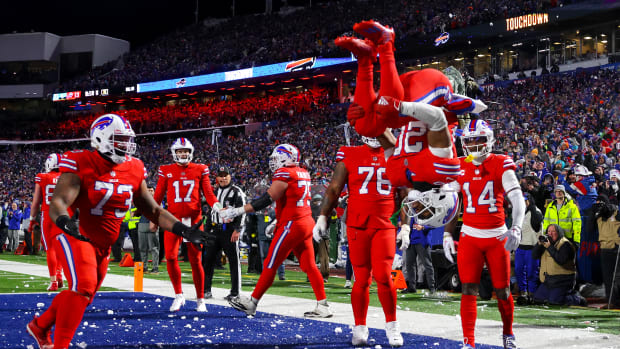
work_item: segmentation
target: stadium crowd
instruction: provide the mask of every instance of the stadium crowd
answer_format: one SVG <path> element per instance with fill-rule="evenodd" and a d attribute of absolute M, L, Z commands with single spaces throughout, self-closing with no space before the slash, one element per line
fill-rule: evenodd
<path fill-rule="evenodd" d="M 593 194 L 593 200 L 598 202 L 602 200 L 617 205 L 620 191 L 620 148 L 617 98 L 620 91 L 618 71 L 608 69 L 593 69 L 567 73 L 555 74 L 487 86 L 482 97 L 490 106 L 484 117 L 492 123 L 497 139 L 493 150 L 514 156 L 522 187 L 544 216 L 560 189 L 567 194 L 567 200 L 577 202 L 582 220 L 581 243 L 577 256 L 597 255 L 591 249 L 593 236 L 590 230 L 598 212 L 585 209 L 585 198 Z M 189 130 L 183 135 L 190 138 L 196 148 L 195 160 L 212 166 L 223 165 L 231 168 L 235 183 L 252 196 L 252 189 L 258 184 L 268 184 L 270 172 L 266 158 L 275 143 L 291 143 L 298 146 L 302 155 L 302 166 L 308 169 L 316 185 L 323 185 L 329 180 L 334 164 L 336 149 L 345 143 L 342 127 L 348 105 L 328 105 L 318 96 L 288 94 L 284 97 L 266 97 L 231 103 L 231 110 L 227 109 L 224 102 L 217 102 L 207 106 L 169 107 L 157 109 L 156 114 L 164 110 L 170 115 L 183 115 L 189 110 L 197 113 L 203 108 L 217 108 L 224 120 L 238 113 L 234 108 L 240 108 L 249 112 L 239 115 L 238 122 L 267 121 L 259 132 L 247 133 L 241 128 L 224 131 L 217 145 L 211 143 L 211 133 Z M 3 146 L 0 160 L 4 165 L 0 170 L 0 202 L 6 203 L 29 201 L 32 194 L 34 175 L 42 170 L 42 163 L 48 153 L 88 146 L 82 142 L 42 145 Z M 156 184 L 156 168 L 171 159 L 169 147 L 178 134 L 138 137 L 138 157 L 144 161 L 149 172 L 149 184 Z M 139 118 L 152 114 L 136 111 L 127 115 L 140 133 L 150 129 L 148 120 Z M 578 173 L 591 180 L 583 193 L 571 176 Z M 597 280 L 591 271 L 579 269 L 579 276 L 585 281 Z M 196 127 L 205 126 L 195 124 L 195 118 L 182 118 L 181 125 Z M 258 114 L 251 116 L 248 105 L 263 105 Z M 172 123 L 158 125 L 175 129 L 180 121 L 174 119 Z M 571 240 L 579 247 L 578 235 L 572 235 Z M 60 129 L 60 125 L 47 125 L 52 129 Z M 273 102 L 282 108 L 271 108 Z M 582 164 L 587 170 L 577 170 Z M 83 120 L 85 126 L 91 120 Z"/>
<path fill-rule="evenodd" d="M 109 63 L 73 80 L 64 82 L 58 87 L 58 91 L 86 90 L 96 88 L 124 87 L 135 83 L 192 76 L 289 61 L 309 57 L 325 57 L 342 56 L 342 52 L 333 45 L 332 39 L 349 31 L 352 24 L 372 13 L 375 20 L 392 24 L 398 33 L 397 49 L 412 39 L 435 35 L 445 31 L 483 23 L 572 3 L 577 1 L 538 0 L 498 1 L 479 0 L 473 1 L 460 0 L 448 3 L 413 0 L 400 0 L 398 5 L 381 1 L 364 2 L 347 0 L 315 5 L 312 9 L 304 9 L 284 15 L 280 14 L 239 16 L 214 26 L 192 25 L 179 29 L 125 55 L 115 63 Z"/>

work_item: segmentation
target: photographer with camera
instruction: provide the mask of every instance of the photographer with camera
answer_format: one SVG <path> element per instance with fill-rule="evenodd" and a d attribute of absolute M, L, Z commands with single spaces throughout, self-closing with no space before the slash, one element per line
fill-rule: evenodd
<path fill-rule="evenodd" d="M 605 293 L 608 303 L 609 308 L 616 308 L 620 307 L 620 287 L 618 287 L 620 270 L 619 266 L 620 224 L 620 216 L 617 206 L 611 204 L 606 195 L 600 194 L 594 206 L 595 215 L 599 233 L 599 239 L 601 250 L 601 265 L 603 280 L 605 287 Z"/>
<path fill-rule="evenodd" d="M 564 231 L 558 224 L 548 224 L 545 235 L 540 236 L 538 243 L 534 247 L 532 253 L 532 258 L 541 260 L 539 277 L 541 284 L 536 291 L 534 295 L 534 303 L 547 303 L 555 305 L 586 305 L 586 300 L 573 290 L 576 280 L 575 246 L 564 235 Z"/>

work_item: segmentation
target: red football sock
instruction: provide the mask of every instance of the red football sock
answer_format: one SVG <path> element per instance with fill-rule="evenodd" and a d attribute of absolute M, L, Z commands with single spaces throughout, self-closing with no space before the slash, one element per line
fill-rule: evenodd
<path fill-rule="evenodd" d="M 513 335 L 512 323 L 513 325 L 514 308 L 514 304 L 512 294 L 510 294 L 507 300 L 498 299 L 498 308 L 500 312 L 503 324 L 503 334 L 508 335 Z"/>
<path fill-rule="evenodd" d="M 57 349 L 68 348 L 72 338 L 82 319 L 86 308 L 89 303 L 89 299 L 82 295 L 69 290 L 61 291 L 61 294 L 65 293 L 65 296 L 61 299 L 62 303 L 58 306 L 64 311 L 57 312 L 56 326 L 54 332 L 54 348 Z"/>
<path fill-rule="evenodd" d="M 204 271 L 201 260 L 201 252 L 194 244 L 188 243 L 188 254 L 190 262 L 192 269 L 192 275 L 197 295 L 197 298 L 201 298 L 204 293 L 204 280 L 205 278 Z"/>
<path fill-rule="evenodd" d="M 387 322 L 396 321 L 396 289 L 387 285 L 383 284 L 384 285 L 378 284 L 378 297 L 382 306 L 385 316 Z"/>
<path fill-rule="evenodd" d="M 64 299 L 69 291 L 62 291 L 54 297 L 52 303 L 48 309 L 36 319 L 36 325 L 43 329 L 49 329 L 55 324 L 56 320 L 56 316 L 57 310 L 60 304 L 64 304 Z"/>
<path fill-rule="evenodd" d="M 461 303 L 460 312 L 463 332 L 464 342 L 465 343 L 475 347 L 475 336 L 474 338 L 475 325 L 477 314 L 477 301 L 475 295 L 461 295 Z"/>
<path fill-rule="evenodd" d="M 389 42 L 378 47 L 380 67 L 381 67 L 381 81 L 379 94 L 382 96 L 389 96 L 399 100 L 404 99 L 404 89 L 399 77 L 395 62 L 392 42 Z"/>
<path fill-rule="evenodd" d="M 366 325 L 367 316 L 369 301 L 369 286 L 371 282 L 370 273 L 370 268 L 362 266 L 355 266 L 354 271 L 356 280 L 353 286 L 351 294 L 351 302 L 355 321 L 355 325 Z"/>
<path fill-rule="evenodd" d="M 175 294 L 182 294 L 181 276 L 181 272 L 177 258 L 171 259 L 166 258 L 166 264 L 169 277 L 173 285 L 174 290 Z M 203 278 L 204 280 L 204 273 Z"/>

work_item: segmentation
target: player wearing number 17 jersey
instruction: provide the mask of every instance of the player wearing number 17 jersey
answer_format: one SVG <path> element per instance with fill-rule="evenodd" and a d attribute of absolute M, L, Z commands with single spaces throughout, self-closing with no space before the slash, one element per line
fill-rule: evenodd
<path fill-rule="evenodd" d="M 510 253 L 518 247 L 521 237 L 521 228 L 525 212 L 525 204 L 518 180 L 515 173 L 515 164 L 509 156 L 490 153 L 494 140 L 493 131 L 484 120 L 471 120 L 463 130 L 462 145 L 467 158 L 461 158 L 462 176 L 458 178 L 463 198 L 463 224 L 460 237 L 457 263 L 463 290 L 461 300 L 461 318 L 465 345 L 475 347 L 474 329 L 477 314 L 476 301 L 481 273 L 485 262 L 488 268 L 493 286 L 497 296 L 499 309 L 503 324 L 504 348 L 516 348 L 515 340 L 512 328 L 514 305 L 510 289 Z M 512 227 L 507 230 L 503 206 L 506 196 L 512 205 Z M 444 250 L 449 250 L 453 247 L 452 237 L 448 234 L 444 239 Z M 446 257 L 453 258 L 448 253 Z"/>
<path fill-rule="evenodd" d="M 186 224 L 192 225 L 202 220 L 200 192 L 204 194 L 208 204 L 216 211 L 220 210 L 221 206 L 213 192 L 207 165 L 192 162 L 194 147 L 187 138 L 177 138 L 170 147 L 175 163 L 161 166 L 158 175 L 158 181 L 154 196 L 156 202 L 161 203 L 165 195 L 168 211 Z M 166 230 L 164 236 L 165 255 L 167 262 L 167 270 L 175 292 L 175 298 L 169 311 L 177 311 L 186 303 L 182 292 L 181 271 L 178 262 L 178 253 L 182 238 Z M 201 250 L 193 244 L 187 244 L 188 252 L 197 299 L 197 311 L 202 312 L 207 311 L 204 299 L 204 272 L 201 259 Z"/>
<path fill-rule="evenodd" d="M 337 205 L 339 196 L 345 185 L 349 187 L 349 195 L 346 221 L 350 258 L 356 280 L 351 291 L 351 301 L 355 323 L 352 338 L 352 345 L 367 345 L 369 332 L 366 323 L 369 300 L 369 288 L 373 276 L 376 280 L 378 297 L 382 305 L 386 323 L 386 333 L 390 346 L 403 346 L 403 340 L 396 317 L 396 291 L 392 281 L 391 272 L 395 251 L 396 229 L 389 219 L 395 208 L 393 187 L 386 176 L 386 162 L 384 152 L 376 138 L 361 137 L 365 145 L 353 147 L 341 147 L 338 151 L 336 157 L 337 164 L 331 181 L 327 189 L 314 230 L 315 240 L 325 235 L 327 228 L 327 216 Z"/>
<path fill-rule="evenodd" d="M 271 185 L 267 192 L 257 199 L 241 207 L 222 210 L 221 216 L 223 220 L 231 219 L 242 214 L 259 211 L 269 206 L 272 202 L 276 200 L 276 217 L 277 221 L 272 242 L 263 266 L 263 270 L 250 298 L 242 295 L 228 301 L 232 307 L 249 315 L 254 315 L 259 301 L 273 282 L 277 269 L 292 251 L 299 261 L 301 268 L 307 275 L 317 300 L 317 305 L 315 309 L 304 314 L 307 317 L 331 317 L 332 315 L 326 300 L 323 278 L 316 265 L 312 239 L 312 230 L 315 223 L 311 215 L 310 202 L 311 198 L 310 194 L 311 178 L 308 172 L 304 169 L 299 167 L 300 156 L 299 151 L 296 147 L 289 144 L 280 144 L 273 150 L 269 161 L 270 169 L 274 172 Z"/>
<path fill-rule="evenodd" d="M 122 220 L 132 203 L 150 220 L 161 226 L 193 241 L 199 241 L 200 234 L 196 229 L 185 226 L 155 202 L 147 189 L 145 180 L 146 172 L 142 161 L 132 157 L 136 150 L 135 135 L 129 123 L 123 118 L 114 114 L 106 114 L 96 119 L 91 126 L 91 144 L 95 150 L 78 150 L 65 153 L 60 160 L 59 170 L 61 174 L 50 202 L 49 216 L 62 231 L 56 238 L 56 253 L 60 255 L 67 279 L 69 289 L 58 294 L 50 306 L 40 317 L 36 317 L 27 326 L 27 330 L 35 339 L 40 348 L 68 348 L 74 333 L 80 323 L 85 310 L 99 288 L 106 274 L 111 246 L 117 240 Z M 79 228 L 75 219 L 69 217 L 69 207 L 80 212 Z M 51 340 L 51 328 L 54 327 L 54 341 Z"/>

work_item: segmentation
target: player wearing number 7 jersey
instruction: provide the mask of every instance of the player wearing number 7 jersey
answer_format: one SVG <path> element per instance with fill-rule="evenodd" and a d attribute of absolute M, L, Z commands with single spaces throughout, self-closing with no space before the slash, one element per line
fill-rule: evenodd
<path fill-rule="evenodd" d="M 264 195 L 241 207 L 224 209 L 221 215 L 223 220 L 231 219 L 242 214 L 259 211 L 269 206 L 276 200 L 276 215 L 277 223 L 273 235 L 273 240 L 264 263 L 262 272 L 250 298 L 242 295 L 228 301 L 232 307 L 249 315 L 254 315 L 258 303 L 268 288 L 272 285 L 277 269 L 292 251 L 299 261 L 301 269 L 307 274 L 309 280 L 317 301 L 316 309 L 303 314 L 307 317 L 320 317 L 325 318 L 333 316 L 326 301 L 323 278 L 316 265 L 312 239 L 312 229 L 315 223 L 311 215 L 310 203 L 311 197 L 310 193 L 311 177 L 305 169 L 299 167 L 300 156 L 299 151 L 295 146 L 288 144 L 279 144 L 272 152 L 269 162 L 270 169 L 274 172 L 271 186 Z"/>
<path fill-rule="evenodd" d="M 49 216 L 62 231 L 56 238 L 56 253 L 60 255 L 70 289 L 61 292 L 53 300 L 51 305 L 40 317 L 36 317 L 27 326 L 27 330 L 35 339 L 40 348 L 68 348 L 74 333 L 80 323 L 85 310 L 99 288 L 106 274 L 112 244 L 117 240 L 122 220 L 132 203 L 151 221 L 192 241 L 199 242 L 200 232 L 183 224 L 154 201 L 145 183 L 146 171 L 141 160 L 132 157 L 136 150 L 135 135 L 129 123 L 123 118 L 114 114 L 106 114 L 96 119 L 92 124 L 90 134 L 91 144 L 95 150 L 78 150 L 65 153 L 61 158 L 59 168 L 60 175 L 50 202 Z M 80 212 L 79 228 L 75 219 L 69 217 L 69 208 Z M 54 325 L 54 341 L 51 340 L 51 330 Z"/>
<path fill-rule="evenodd" d="M 202 220 L 201 209 L 201 200 L 200 193 L 203 193 L 209 205 L 219 212 L 221 206 L 213 192 L 207 165 L 192 162 L 193 158 L 194 147 L 187 138 L 178 138 L 173 143 L 170 149 L 175 163 L 161 166 L 158 173 L 158 180 L 154 196 L 156 202 L 161 203 L 165 196 L 168 211 L 180 220 L 189 225 L 192 225 Z M 167 263 L 167 270 L 175 292 L 175 298 L 169 311 L 177 311 L 186 303 L 182 292 L 181 271 L 178 262 L 178 250 L 184 239 L 168 231 L 164 231 L 164 237 L 165 255 Z M 188 244 L 188 253 L 192 270 L 192 275 L 197 297 L 197 311 L 202 312 L 207 311 L 204 299 L 204 271 L 201 259 L 201 250 L 193 244 Z"/>
<path fill-rule="evenodd" d="M 465 344 L 475 348 L 474 331 L 477 311 L 476 298 L 482 270 L 485 262 L 488 268 L 493 286 L 497 296 L 499 309 L 503 324 L 504 348 L 516 348 L 514 335 L 512 329 L 514 307 L 513 298 L 510 291 L 510 253 L 518 247 L 521 237 L 521 229 L 526 207 L 515 171 L 516 166 L 511 157 L 491 153 L 494 140 L 493 131 L 484 120 L 471 120 L 463 130 L 462 145 L 467 158 L 461 158 L 462 175 L 458 179 L 463 197 L 463 224 L 460 237 L 457 264 L 463 290 L 461 300 L 461 319 Z M 508 230 L 505 224 L 505 216 L 503 206 L 506 196 L 512 205 L 512 226 Z M 451 234 L 446 233 L 444 237 L 444 249 L 448 250 L 453 246 Z M 448 253 L 446 257 L 453 258 Z"/>
<path fill-rule="evenodd" d="M 386 176 L 386 162 L 384 152 L 376 138 L 361 137 L 366 145 L 351 147 L 344 146 L 339 149 L 336 156 L 337 163 L 331 182 L 328 186 L 314 230 L 315 239 L 320 238 L 327 229 L 326 217 L 337 205 L 339 196 L 345 185 L 349 187 L 349 195 L 346 221 L 350 258 L 355 276 L 355 281 L 351 294 L 351 301 L 355 323 L 352 336 L 352 345 L 367 345 L 369 332 L 366 323 L 369 300 L 369 288 L 373 276 L 376 280 L 378 297 L 382 305 L 386 323 L 386 333 L 390 346 L 403 346 L 403 340 L 396 317 L 396 290 L 393 284 L 391 275 L 392 265 L 395 254 L 396 229 L 389 219 L 395 208 L 393 188 Z"/>

